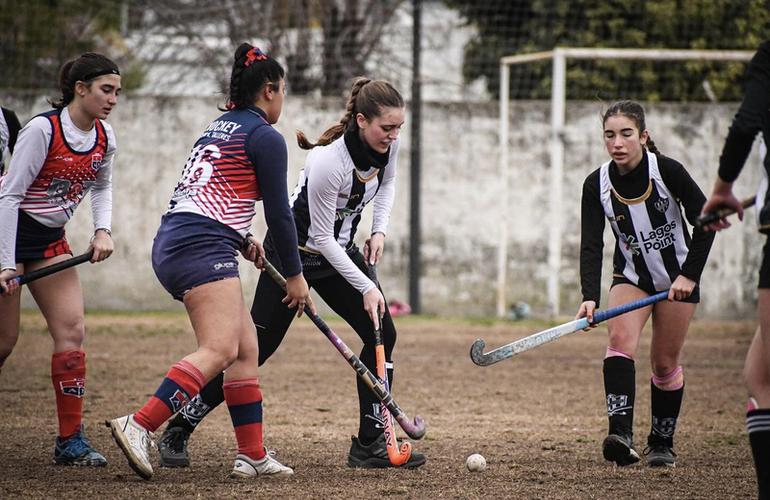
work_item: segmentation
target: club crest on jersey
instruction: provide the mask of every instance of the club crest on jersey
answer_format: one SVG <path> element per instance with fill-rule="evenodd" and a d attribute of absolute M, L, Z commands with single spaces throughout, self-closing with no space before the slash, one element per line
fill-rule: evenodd
<path fill-rule="evenodd" d="M 77 378 L 77 379 L 64 380 L 59 383 L 61 392 L 63 395 L 72 396 L 80 398 L 84 397 L 85 387 L 85 379 L 81 379 Z"/>
<path fill-rule="evenodd" d="M 92 161 L 91 166 L 93 170 L 97 171 L 101 168 L 103 161 L 103 155 L 100 153 L 96 153 L 91 156 Z"/>
<path fill-rule="evenodd" d="M 665 213 L 668 210 L 669 206 L 669 200 L 668 198 L 660 197 L 654 204 L 655 208 L 661 213 Z"/>

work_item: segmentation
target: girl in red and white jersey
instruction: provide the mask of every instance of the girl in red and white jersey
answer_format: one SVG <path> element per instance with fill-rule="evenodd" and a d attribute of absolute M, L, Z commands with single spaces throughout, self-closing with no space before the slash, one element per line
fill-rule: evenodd
<path fill-rule="evenodd" d="M 53 104 L 53 110 L 35 117 L 20 131 L 12 161 L 7 172 L 0 180 L 0 284 L 3 294 L 0 300 L 0 369 L 11 353 L 18 339 L 20 315 L 19 283 L 11 278 L 67 259 L 72 253 L 66 238 L 64 226 L 90 190 L 95 232 L 87 250 L 93 250 L 92 262 L 102 261 L 112 254 L 114 247 L 111 237 L 112 195 L 111 175 L 116 143 L 112 128 L 104 121 L 117 103 L 121 80 L 117 65 L 107 57 L 93 53 L 87 53 L 61 67 L 59 78 L 61 98 Z M 90 446 L 83 436 L 82 413 L 86 366 L 82 347 L 84 336 L 84 308 L 82 288 L 74 266 L 29 284 L 29 289 L 47 322 L 54 344 L 51 370 L 60 427 L 54 453 L 55 464 L 105 466 L 107 461 Z"/>

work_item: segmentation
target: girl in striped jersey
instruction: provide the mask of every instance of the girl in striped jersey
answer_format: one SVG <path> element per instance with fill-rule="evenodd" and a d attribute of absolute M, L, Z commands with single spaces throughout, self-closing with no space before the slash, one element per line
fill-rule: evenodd
<path fill-rule="evenodd" d="M 20 298 L 18 281 L 6 281 L 18 275 L 65 260 L 72 254 L 63 228 L 90 190 L 95 232 L 87 251 L 94 250 L 91 263 L 103 261 L 112 254 L 114 247 L 110 231 L 112 215 L 112 167 L 116 144 L 112 128 L 104 121 L 116 104 L 121 82 L 117 64 L 101 54 L 87 53 L 61 67 L 59 75 L 60 99 L 52 104 L 54 109 L 31 119 L 20 131 L 11 164 L 5 176 L 0 179 L 0 284 L 5 294 L 0 299 L 0 368 L 10 355 L 18 338 L 20 322 Z M 54 344 L 51 368 L 59 425 L 54 454 L 55 464 L 105 466 L 107 461 L 90 446 L 83 436 L 82 411 L 86 372 L 85 355 L 82 349 L 84 337 L 84 308 L 82 287 L 74 267 L 29 284 L 29 289 L 48 325 Z"/>
<path fill-rule="evenodd" d="M 635 391 L 635 370 L 634 357 L 644 325 L 652 315 L 651 368 L 652 426 L 645 451 L 650 466 L 674 466 L 673 438 L 683 396 L 684 380 L 679 360 L 685 337 L 699 297 L 698 285 L 714 236 L 697 228 L 690 236 L 680 206 L 691 223 L 696 220 L 706 198 L 681 164 L 660 154 L 646 129 L 644 109 L 633 101 L 622 101 L 612 105 L 603 116 L 605 146 L 612 159 L 587 176 L 583 188 L 581 222 L 581 280 L 583 300 L 575 319 L 585 317 L 591 321 L 599 303 L 605 217 L 610 222 L 616 241 L 608 307 L 614 307 L 669 289 L 669 300 L 608 320 L 609 342 L 604 361 L 604 378 L 609 426 L 609 434 L 603 443 L 604 458 L 620 466 L 631 465 L 640 459 L 632 444 L 632 432 Z"/>
<path fill-rule="evenodd" d="M 238 271 L 237 252 L 261 268 L 265 250 L 248 231 L 255 213 L 255 203 L 262 198 L 267 225 L 275 235 L 276 251 L 286 266 L 287 292 L 279 298 L 300 314 L 306 302 L 314 310 L 302 272 L 286 187 L 287 150 L 284 138 L 271 126 L 280 118 L 285 90 L 284 71 L 280 64 L 257 48 L 245 43 L 236 50 L 231 76 L 228 111 L 213 122 L 195 143 L 154 241 L 152 256 L 154 270 L 160 282 L 173 297 L 185 304 L 198 344 L 198 350 L 173 365 L 151 399 L 138 412 L 109 421 L 113 436 L 136 473 L 148 480 L 153 474 L 149 453 L 151 433 L 182 408 L 213 378 L 225 370 L 223 390 L 234 428 L 238 449 L 231 477 L 250 477 L 293 474 L 293 470 L 276 461 L 262 444 L 262 397 L 257 376 L 258 348 L 255 329 L 243 297 Z"/>
<path fill-rule="evenodd" d="M 314 145 L 301 132 L 297 132 L 299 147 L 311 150 L 295 190 L 291 198 L 303 269 L 309 283 L 332 309 L 351 325 L 364 343 L 359 359 L 372 371 L 376 371 L 373 327 L 383 320 L 383 337 L 389 378 L 392 382 L 392 353 L 396 338 L 396 330 L 381 291 L 367 276 L 367 263 L 376 263 L 382 258 L 386 231 L 394 199 L 397 156 L 399 148 L 399 131 L 404 122 L 405 106 L 400 93 L 387 82 L 358 78 L 352 86 L 345 114 L 338 124 L 328 129 Z M 379 400 L 361 380 L 357 378 L 360 415 L 358 435 L 353 437 L 348 460 L 349 467 L 379 468 L 391 467 L 385 446 Z M 221 379 L 208 384 L 197 398 L 170 422 L 160 441 L 161 464 L 177 467 L 189 465 L 187 438 L 204 416 L 223 401 Z M 251 312 L 258 334 L 260 364 L 264 363 L 279 347 L 293 319 L 292 312 L 279 307 L 283 293 L 273 279 L 263 272 L 259 280 Z M 353 241 L 363 209 L 371 202 L 374 208 L 370 242 L 362 254 Z M 270 228 L 265 240 L 267 258 L 286 274 L 291 268 L 281 257 L 277 244 L 279 235 Z M 413 451 L 409 460 L 401 468 L 415 468 L 427 462 L 423 454 Z"/>

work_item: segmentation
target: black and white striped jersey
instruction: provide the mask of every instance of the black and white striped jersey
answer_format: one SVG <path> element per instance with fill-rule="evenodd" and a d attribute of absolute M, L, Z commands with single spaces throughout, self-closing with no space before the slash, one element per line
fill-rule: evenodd
<path fill-rule="evenodd" d="M 681 210 L 683 205 L 689 221 L 695 221 L 706 198 L 681 164 L 672 159 L 645 151 L 643 161 L 627 175 L 620 175 L 612 161 L 606 163 L 586 178 L 583 191 L 581 226 L 581 282 L 584 300 L 593 300 L 599 305 L 603 240 L 605 220 L 609 221 L 616 240 L 613 263 L 613 272 L 644 289 L 660 291 L 669 288 L 678 275 L 682 274 L 698 282 L 715 235 L 697 229 L 692 239 Z"/>
<path fill-rule="evenodd" d="M 395 195 L 395 184 L 397 161 L 400 140 L 396 140 L 385 154 L 379 155 L 370 150 L 367 154 L 361 154 L 365 149 L 356 132 L 346 134 L 328 145 L 316 147 L 309 152 L 305 167 L 301 172 L 298 183 L 290 199 L 294 213 L 300 250 L 320 254 L 353 286 L 363 294 L 374 287 L 373 282 L 351 261 L 345 250 L 352 246 L 362 211 L 372 200 L 374 209 L 371 233 L 379 232 L 386 233 Z"/>

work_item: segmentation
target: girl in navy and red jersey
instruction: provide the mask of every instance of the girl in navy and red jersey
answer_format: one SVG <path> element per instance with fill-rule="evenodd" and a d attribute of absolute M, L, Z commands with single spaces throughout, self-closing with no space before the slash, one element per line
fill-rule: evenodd
<path fill-rule="evenodd" d="M 337 314 L 347 321 L 363 341 L 360 359 L 371 371 L 376 371 L 374 328 L 381 319 L 389 386 L 393 378 L 393 353 L 397 332 L 381 290 L 368 276 L 368 264 L 379 262 L 383 255 L 386 234 L 394 200 L 400 130 L 404 122 L 405 104 L 401 94 L 388 82 L 360 77 L 352 85 L 345 112 L 339 123 L 331 127 L 313 145 L 301 131 L 297 133 L 300 148 L 311 150 L 291 199 L 303 269 L 309 284 Z M 383 468 L 394 467 L 388 457 L 379 400 L 358 377 L 359 423 L 357 436 L 352 436 L 347 462 L 350 468 Z M 222 381 L 219 377 L 206 386 L 200 394 L 169 423 L 159 442 L 162 466 L 184 467 L 190 464 L 187 442 L 196 425 L 215 407 L 223 401 Z M 292 312 L 279 307 L 283 292 L 270 276 L 263 272 L 258 282 L 251 314 L 258 329 L 259 363 L 264 363 L 280 346 L 293 320 Z M 363 209 L 371 203 L 373 207 L 373 218 L 369 241 L 362 252 L 354 242 Z M 285 273 L 293 271 L 281 257 L 278 236 L 271 227 L 265 239 L 265 248 L 269 260 Z M 408 460 L 398 467 L 412 469 L 424 465 L 428 458 L 423 454 L 413 450 Z"/>
<path fill-rule="evenodd" d="M 287 291 L 283 300 L 300 315 L 306 302 L 315 312 L 299 260 L 296 235 L 286 187 L 287 151 L 284 139 L 271 125 L 277 122 L 281 113 L 285 90 L 284 71 L 280 64 L 249 44 L 242 44 L 236 51 L 231 75 L 228 111 L 211 123 L 195 143 L 154 241 L 152 255 L 153 267 L 160 282 L 174 298 L 184 303 L 198 342 L 198 350 L 173 365 L 152 397 L 138 412 L 109 421 L 113 436 L 136 473 L 148 480 L 153 474 L 149 453 L 150 434 L 194 397 L 207 382 L 224 370 L 224 396 L 231 415 L 239 451 L 230 477 L 292 474 L 293 470 L 276 461 L 262 444 L 262 396 L 257 378 L 258 354 L 256 331 L 243 297 L 236 256 L 239 251 L 258 267 L 262 267 L 264 248 L 248 231 L 255 213 L 255 202 L 262 199 L 267 224 L 274 237 L 287 277 Z"/>
<path fill-rule="evenodd" d="M 645 452 L 649 466 L 674 466 L 673 436 L 676 428 L 684 390 L 684 380 L 680 357 L 686 334 L 699 299 L 698 283 L 713 241 L 713 235 L 696 228 L 690 236 L 682 211 L 683 206 L 687 220 L 694 223 L 705 201 L 705 196 L 680 163 L 660 153 L 646 130 L 644 109 L 637 102 L 621 101 L 612 105 L 602 116 L 605 146 L 612 159 L 588 176 L 584 183 L 582 200 L 580 269 L 583 300 L 575 319 L 586 317 L 591 321 L 600 301 L 600 287 L 605 219 L 609 221 L 616 239 L 612 280 L 608 307 L 615 307 L 669 289 L 668 300 L 608 320 L 609 342 L 603 365 L 609 432 L 603 443 L 603 457 L 621 467 L 635 463 L 640 459 L 631 442 L 635 399 L 635 355 L 645 323 L 652 316 L 652 335 L 650 357 L 652 371 L 651 388 L 652 423 Z"/>
<path fill-rule="evenodd" d="M 33 117 L 19 133 L 12 161 L 6 174 L 0 181 L 0 284 L 5 295 L 0 296 L 0 369 L 11 353 L 18 339 L 20 316 L 20 297 L 18 281 L 7 281 L 15 276 L 65 260 L 72 255 L 63 227 L 90 190 L 95 232 L 88 249 L 94 251 L 91 262 L 101 262 L 112 254 L 114 247 L 110 232 L 112 215 L 112 165 L 117 143 L 112 128 L 104 121 L 116 104 L 121 82 L 117 64 L 101 54 L 87 53 L 61 67 L 59 78 L 61 98 L 52 104 L 55 110 Z M 82 349 L 84 336 L 84 305 L 82 288 L 75 268 L 70 268 L 29 284 L 30 291 L 46 321 L 54 343 L 51 367 L 59 425 L 54 454 L 54 464 L 105 466 L 107 461 L 90 446 L 83 436 L 82 411 L 86 372 L 85 355 Z"/>

